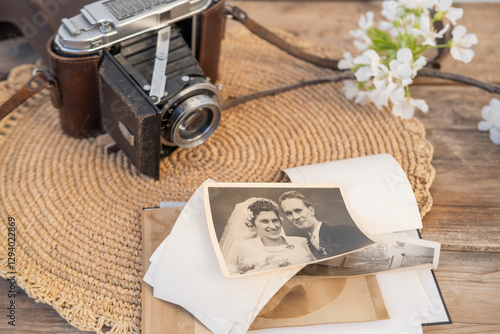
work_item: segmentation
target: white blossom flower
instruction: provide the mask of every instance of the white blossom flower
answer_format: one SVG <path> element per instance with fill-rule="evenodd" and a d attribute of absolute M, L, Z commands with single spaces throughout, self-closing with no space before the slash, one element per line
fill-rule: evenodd
<path fill-rule="evenodd" d="M 478 42 L 477 38 L 475 34 L 466 34 L 467 31 L 465 27 L 460 25 L 453 29 L 452 34 L 452 46 L 450 52 L 453 58 L 457 60 L 462 61 L 466 63 L 470 62 L 474 56 L 474 51 L 469 48 L 474 45 Z"/>
<path fill-rule="evenodd" d="M 370 101 L 373 103 L 378 110 L 381 110 L 383 106 L 388 106 L 388 95 L 387 91 L 379 91 L 375 89 L 370 91 L 369 94 Z"/>
<path fill-rule="evenodd" d="M 366 13 L 366 16 L 362 15 L 360 17 L 358 24 L 361 29 L 362 30 L 366 32 L 370 27 L 373 27 L 374 20 L 374 16 L 373 12 L 370 11 Z"/>
<path fill-rule="evenodd" d="M 397 85 L 393 90 L 390 95 L 391 102 L 394 104 L 399 103 L 405 98 L 405 88 L 401 85 Z"/>
<path fill-rule="evenodd" d="M 420 56 L 418 59 L 413 62 L 412 67 L 413 73 L 413 77 L 417 76 L 418 71 L 424 67 L 427 63 L 427 61 L 425 57 L 424 56 Z"/>
<path fill-rule="evenodd" d="M 383 78 L 374 79 L 374 89 L 371 90 L 368 95 L 371 102 L 380 110 L 384 106 L 388 106 L 390 92 L 392 88 L 390 86 L 392 81 L 388 80 L 390 79 L 387 75 Z"/>
<path fill-rule="evenodd" d="M 346 52 L 343 54 L 344 58 L 339 60 L 338 65 L 339 66 L 337 66 L 339 70 L 343 70 L 352 69 L 354 66 L 353 59 L 352 55 L 348 52 Z"/>
<path fill-rule="evenodd" d="M 425 66 L 426 62 L 425 57 L 421 56 L 415 61 L 413 61 L 413 56 L 412 51 L 408 48 L 402 48 L 397 51 L 397 59 L 393 60 L 389 63 L 390 72 L 393 77 L 401 81 L 402 86 L 407 86 L 411 84 L 418 71 Z"/>
<path fill-rule="evenodd" d="M 393 94 L 397 91 L 399 91 L 399 88 L 403 89 L 403 97 L 404 95 L 404 90 L 399 82 L 398 83 L 387 68 L 387 67 L 381 64 L 378 69 L 380 69 L 373 79 L 373 83 L 374 89 L 371 90 L 369 95 L 370 99 L 375 105 L 379 110 L 384 106 L 388 106 L 389 99 L 392 99 Z"/>
<path fill-rule="evenodd" d="M 363 104 L 368 104 L 370 101 L 368 94 L 369 93 L 365 91 L 360 89 L 357 82 L 353 80 L 348 80 L 344 81 L 344 86 L 342 89 L 347 99 L 352 100 L 356 103 Z"/>
<path fill-rule="evenodd" d="M 413 28 L 418 21 L 416 15 L 412 13 L 408 13 L 406 16 L 406 21 L 407 25 L 406 28 L 408 31 L 412 31 Z M 405 27 L 403 27 L 402 26 L 401 31 L 404 31 Z"/>
<path fill-rule="evenodd" d="M 365 104 L 363 105 L 370 103 L 369 92 L 365 91 L 359 91 L 357 96 L 356 97 L 354 102 L 360 104 Z"/>
<path fill-rule="evenodd" d="M 376 72 L 372 70 L 372 68 L 368 66 L 361 66 L 354 74 L 355 76 L 358 81 L 363 82 L 367 81 L 376 74 Z"/>
<path fill-rule="evenodd" d="M 416 108 L 420 109 L 423 113 L 428 111 L 428 106 L 425 101 L 426 100 L 420 99 L 414 99 L 410 97 L 405 97 L 405 98 L 394 104 L 392 110 L 393 114 L 400 117 L 404 119 L 410 119 L 414 114 Z"/>
<path fill-rule="evenodd" d="M 400 3 L 405 7 L 409 9 L 414 9 L 418 10 L 418 9 L 422 10 L 426 16 L 432 8 L 436 5 L 437 1 L 438 0 L 400 0 Z"/>
<path fill-rule="evenodd" d="M 402 48 L 397 51 L 397 59 L 393 60 L 389 63 L 389 67 L 392 75 L 398 79 L 402 80 L 402 85 L 406 86 L 412 83 L 412 79 L 413 73 L 412 69 L 411 64 L 413 60 L 413 55 L 411 50 L 407 48 Z"/>
<path fill-rule="evenodd" d="M 379 110 L 384 106 L 387 107 L 389 104 L 389 100 L 393 101 L 399 101 L 399 97 L 398 99 L 393 98 L 401 92 L 404 97 L 404 88 L 398 83 L 392 80 L 389 75 L 383 85 L 380 85 L 374 89 L 370 91 L 370 96 L 369 94 L 370 99 Z"/>
<path fill-rule="evenodd" d="M 499 145 L 500 143 L 500 129 L 498 128 L 492 128 L 489 130 L 490 134 L 490 138 L 493 143 Z"/>
<path fill-rule="evenodd" d="M 404 9 L 402 5 L 396 1 L 392 0 L 382 2 L 382 9 L 381 13 L 383 17 L 387 19 L 387 21 L 381 21 L 379 24 L 379 29 L 386 31 L 393 37 L 398 36 L 398 31 L 397 26 L 401 26 L 402 22 L 401 23 L 401 18 L 404 14 Z"/>
<path fill-rule="evenodd" d="M 342 89 L 347 99 L 352 100 L 357 96 L 360 91 L 356 83 L 356 81 L 352 80 L 347 80 L 345 81 L 344 82 L 344 86 Z"/>
<path fill-rule="evenodd" d="M 456 20 L 460 19 L 463 15 L 463 9 L 461 8 L 455 8 L 451 7 L 452 3 L 452 0 L 439 0 L 436 5 L 438 12 L 446 13 L 443 15 L 449 20 L 455 25 L 456 25 Z"/>
<path fill-rule="evenodd" d="M 365 65 L 358 68 L 354 74 L 357 80 L 361 82 L 367 81 L 372 77 L 376 76 L 376 75 L 380 69 L 380 58 L 378 54 L 373 50 L 366 50 L 364 53 L 358 56 L 353 60 L 354 64 L 361 65 Z"/>
<path fill-rule="evenodd" d="M 371 40 L 366 33 L 360 30 L 352 30 L 351 29 L 350 34 L 353 38 L 355 38 L 353 42 L 354 46 L 360 51 L 364 51 L 368 49 L 371 44 Z"/>
<path fill-rule="evenodd" d="M 479 130 L 484 131 L 488 130 L 492 127 L 500 127 L 500 101 L 496 98 L 492 98 L 489 105 L 482 107 L 482 116 L 485 121 L 481 121 L 479 124 Z"/>
<path fill-rule="evenodd" d="M 388 0 L 382 2 L 382 8 L 381 15 L 385 18 L 390 22 L 392 22 L 399 18 L 403 13 L 403 8 L 401 4 L 394 0 Z"/>
<path fill-rule="evenodd" d="M 379 64 L 379 69 L 376 73 L 373 78 L 373 84 L 377 90 L 385 90 L 389 86 L 389 82 L 392 82 L 393 80 L 392 74 L 386 66 L 382 64 Z"/>
<path fill-rule="evenodd" d="M 494 144 L 500 144 L 500 100 L 494 98 L 490 100 L 490 104 L 482 108 L 482 116 L 484 120 L 479 122 L 478 127 L 480 131 L 490 131 L 490 138 Z"/>
<path fill-rule="evenodd" d="M 372 42 L 366 33 L 369 28 L 373 27 L 374 20 L 374 16 L 373 12 L 367 12 L 366 15 L 361 15 L 358 24 L 361 29 L 355 30 L 351 30 L 350 35 L 355 38 L 354 43 L 355 47 L 360 51 L 364 51 L 368 49 Z"/>
<path fill-rule="evenodd" d="M 379 29 L 383 31 L 386 31 L 390 36 L 395 37 L 398 35 L 398 30 L 395 26 L 394 23 L 386 21 L 381 21 L 379 24 Z"/>
<path fill-rule="evenodd" d="M 464 26 L 457 26 L 452 32 L 453 38 L 447 45 L 436 45 L 436 39 L 443 38 L 450 27 L 450 23 L 438 31 L 434 28 L 433 21 L 442 21 L 446 18 L 454 24 L 463 14 L 463 9 L 452 8 L 452 0 L 387 0 L 382 2 L 382 16 L 384 20 L 378 24 L 379 29 L 374 28 L 374 14 L 369 12 L 361 16 L 358 23 L 359 29 L 350 32 L 354 39 L 354 44 L 363 54 L 354 57 L 346 52 L 338 65 L 338 69 L 351 69 L 357 81 L 345 83 L 343 90 L 347 98 L 359 103 L 371 102 L 379 109 L 392 103 L 394 114 L 405 119 L 411 118 L 417 108 L 426 113 L 429 108 L 425 101 L 421 99 L 413 99 L 408 91 L 408 86 L 412 84 L 419 71 L 427 64 L 427 59 L 420 55 L 426 50 L 446 47 L 451 48 L 451 53 L 454 58 L 468 63 L 475 56 L 470 47 L 478 42 L 475 34 L 468 34 Z M 479 127 L 490 131 L 491 138 L 497 138 L 500 144 L 500 125 L 494 126 L 486 121 L 480 123 Z M 429 14 L 436 12 L 433 17 Z"/>
<path fill-rule="evenodd" d="M 420 17 L 420 29 L 413 28 L 413 32 L 418 35 L 420 35 L 424 37 L 423 45 L 436 46 L 436 41 L 435 43 L 436 38 L 442 38 L 449 27 L 449 23 L 442 29 L 436 33 L 430 21 L 430 16 L 424 15 Z"/>

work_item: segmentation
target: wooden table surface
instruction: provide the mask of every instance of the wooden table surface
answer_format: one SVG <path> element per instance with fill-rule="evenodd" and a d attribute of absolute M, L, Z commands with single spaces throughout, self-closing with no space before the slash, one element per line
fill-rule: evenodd
<path fill-rule="evenodd" d="M 422 238 L 440 242 L 442 246 L 440 264 L 436 274 L 453 321 L 452 325 L 424 327 L 424 333 L 500 333 L 500 146 L 494 145 L 486 133 L 477 131 L 477 125 L 481 118 L 481 108 L 488 103 L 493 96 L 476 88 L 443 81 L 426 79 L 420 80 L 412 88 L 413 96 L 426 99 L 430 109 L 428 114 L 419 113 L 415 116 L 424 123 L 427 131 L 427 138 L 433 145 L 435 150 L 432 163 L 436 170 L 436 176 L 430 191 L 434 201 L 432 209 L 423 219 Z M 325 1 L 321 2 L 303 1 L 289 1 L 239 2 L 235 4 L 247 11 L 255 20 L 271 28 L 278 28 L 338 50 L 355 52 L 348 30 L 356 29 L 359 16 L 369 10 L 379 15 L 381 4 L 377 1 Z M 458 3 L 457 7 L 463 8 L 465 13 L 459 23 L 478 36 L 479 44 L 474 47 L 476 55 L 470 64 L 464 64 L 447 57 L 443 63 L 443 70 L 462 74 L 494 83 L 500 84 L 500 3 Z M 79 332 L 58 315 L 49 305 L 35 303 L 18 288 L 16 328 L 8 327 L 4 316 L 0 322 L 0 333 L 68 333 Z M 2 297 L 7 294 L 9 283 L 0 279 L 0 289 Z M 229 22 L 228 29 L 238 23 Z"/>

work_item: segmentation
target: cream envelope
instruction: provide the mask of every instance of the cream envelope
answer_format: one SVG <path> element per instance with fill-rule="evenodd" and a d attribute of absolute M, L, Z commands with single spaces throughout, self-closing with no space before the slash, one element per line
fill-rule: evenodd
<path fill-rule="evenodd" d="M 196 311 L 186 307 L 183 307 L 194 316 L 209 329 L 212 333 L 235 333 L 231 330 L 246 330 L 247 327 L 241 324 L 237 327 L 235 322 L 222 318 Z M 144 281 L 148 284 L 154 288 L 155 286 L 155 278 L 158 265 L 160 258 L 166 243 L 167 237 L 158 247 L 149 259 L 151 263 L 144 277 Z M 164 206 L 159 207 L 173 207 L 169 205 Z M 203 330 L 199 328 L 198 330 Z M 183 203 L 184 205 L 187 203 Z"/>
<path fill-rule="evenodd" d="M 389 153 L 329 162 L 292 168 L 284 170 L 293 183 L 335 183 L 342 184 L 345 190 L 346 200 L 349 204 L 352 212 L 367 234 L 373 235 L 422 228 L 421 218 L 412 188 L 403 170 L 397 161 Z"/>
<path fill-rule="evenodd" d="M 216 258 L 209 235 L 205 215 L 201 186 L 188 202 L 180 215 L 169 236 L 163 243 L 161 255 L 153 270 L 157 270 L 152 282 L 154 286 L 154 297 L 182 306 L 193 313 L 204 313 L 212 322 L 221 324 L 221 321 L 235 322 L 238 326 L 234 329 L 243 329 L 248 328 L 259 310 L 257 306 L 264 305 L 284 283 L 294 275 L 302 267 L 280 270 L 272 273 L 234 279 L 228 279 L 223 276 Z M 217 332 L 223 333 L 229 326 L 225 323 Z"/>
<path fill-rule="evenodd" d="M 379 284 L 391 319 L 367 322 L 333 324 L 310 326 L 278 328 L 251 331 L 248 333 L 257 334 L 303 334 L 301 333 L 316 334 L 346 333 L 353 334 L 363 334 L 367 333 L 374 334 L 401 333 L 414 334 L 418 334 L 422 333 L 422 328 L 419 319 L 419 310 L 415 290 L 415 284 L 413 272 L 395 272 L 391 273 L 377 274 Z"/>

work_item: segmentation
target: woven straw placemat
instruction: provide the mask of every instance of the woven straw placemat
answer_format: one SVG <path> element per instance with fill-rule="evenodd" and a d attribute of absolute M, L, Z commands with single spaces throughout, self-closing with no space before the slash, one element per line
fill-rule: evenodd
<path fill-rule="evenodd" d="M 288 182 L 281 169 L 303 165 L 380 153 L 390 153 L 398 160 L 407 174 L 416 196 L 422 216 L 430 209 L 432 201 L 429 192 L 435 171 L 430 164 L 433 148 L 426 140 L 423 125 L 416 119 L 404 121 L 393 116 L 388 109 L 380 111 L 371 106 L 356 105 L 344 98 L 341 83 L 313 86 L 249 102 L 224 112 L 220 127 L 205 144 L 191 149 L 180 149 L 161 162 L 161 179 L 156 181 L 139 174 L 122 152 L 106 156 L 94 139 L 74 139 L 63 134 L 59 126 L 58 113 L 52 106 L 48 92 L 44 92 L 28 101 L 0 123 L 0 250 L 1 256 L 0 273 L 4 278 L 13 269 L 8 267 L 7 254 L 8 245 L 7 232 L 8 217 L 16 220 L 15 271 L 18 284 L 32 298 L 51 305 L 70 323 L 80 329 L 102 332 L 103 327 L 111 327 L 111 332 L 136 332 L 140 330 L 141 304 L 141 241 L 140 208 L 156 206 L 162 201 L 186 201 L 200 184 L 208 178 L 229 182 Z M 295 59 L 255 37 L 242 28 L 233 27 L 227 31 L 223 46 L 220 74 L 224 99 L 331 74 L 327 71 Z M 29 79 L 33 66 L 22 66 L 12 71 L 7 82 L 0 83 L 0 101 L 4 100 Z M 318 54 L 339 57 L 335 50 L 329 50 L 294 39 L 296 43 Z"/>

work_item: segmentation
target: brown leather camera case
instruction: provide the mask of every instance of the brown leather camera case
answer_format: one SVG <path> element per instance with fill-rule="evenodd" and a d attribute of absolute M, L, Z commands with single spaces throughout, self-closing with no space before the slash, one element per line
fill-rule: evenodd
<path fill-rule="evenodd" d="M 101 114 L 99 100 L 100 85 L 99 78 L 99 67 L 101 60 L 101 55 L 92 55 L 80 57 L 71 57 L 58 55 L 52 50 L 52 38 L 48 44 L 48 52 L 50 56 L 51 68 L 55 77 L 59 83 L 61 104 L 59 108 L 62 130 L 69 135 L 76 137 L 92 137 L 102 132 L 101 123 Z M 206 76 L 210 77 L 213 83 L 217 80 L 221 43 L 224 34 L 226 11 L 223 0 L 214 4 L 200 15 L 200 32 L 198 61 Z"/>
<path fill-rule="evenodd" d="M 99 84 L 98 70 L 101 59 L 100 55 L 93 55 L 81 57 L 67 57 L 56 54 L 51 47 L 53 39 L 48 42 L 48 50 L 50 57 L 50 65 L 54 75 L 59 84 L 59 89 L 61 105 L 57 106 L 59 110 L 61 127 L 65 133 L 75 137 L 89 137 L 97 135 L 100 131 L 100 127 Z"/>

